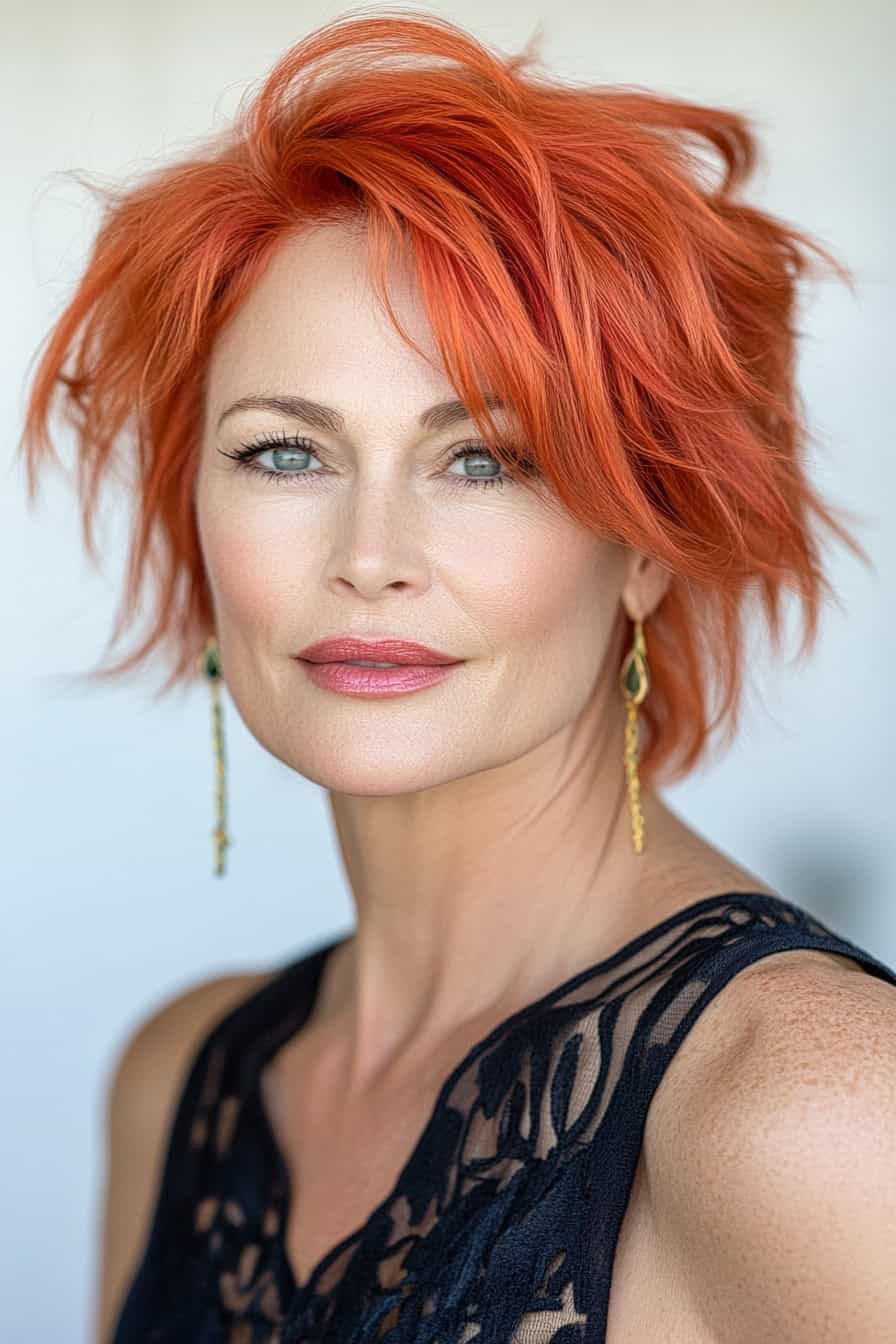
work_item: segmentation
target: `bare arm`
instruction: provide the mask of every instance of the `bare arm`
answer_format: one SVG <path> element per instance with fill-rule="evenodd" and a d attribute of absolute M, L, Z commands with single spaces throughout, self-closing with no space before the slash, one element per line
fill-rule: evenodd
<path fill-rule="evenodd" d="M 896 1223 L 896 990 L 880 978 L 845 970 L 826 954 L 802 951 L 775 955 L 730 1001 L 751 1028 L 726 1066 L 711 1080 L 695 1071 L 678 1090 L 661 1131 L 653 1205 L 663 1243 L 674 1250 L 688 1298 L 708 1337 L 738 1344 L 773 1341 L 777 1344 L 860 1344 L 896 1339 L 896 1285 L 893 1274 Z"/>
<path fill-rule="evenodd" d="M 94 1309 L 94 1331 L 97 1344 L 107 1344 L 146 1246 L 177 1104 L 197 1048 L 216 1022 L 269 977 L 270 972 L 224 975 L 195 985 L 165 1002 L 138 1026 L 121 1049 L 106 1088 L 101 1230 Z"/>

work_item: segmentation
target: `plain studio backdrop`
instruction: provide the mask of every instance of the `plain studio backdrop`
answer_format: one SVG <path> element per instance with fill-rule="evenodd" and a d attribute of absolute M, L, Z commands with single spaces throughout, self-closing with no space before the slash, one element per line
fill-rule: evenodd
<path fill-rule="evenodd" d="M 15 8 L 6 0 L 3 27 L 2 307 L 0 314 L 4 448 L 0 525 L 3 584 L 1 880 L 3 902 L 2 1129 L 3 1209 L 0 1255 L 0 1338 L 13 1344 L 88 1342 L 100 1213 L 104 1092 L 108 1071 L 125 1035 L 164 998 L 208 975 L 273 966 L 352 925 L 352 907 L 323 790 L 274 759 L 252 738 L 223 694 L 232 846 L 224 879 L 213 878 L 213 767 L 210 702 L 205 684 L 153 704 L 165 670 L 158 663 L 112 688 L 74 689 L 64 680 L 99 663 L 121 587 L 130 508 L 109 489 L 104 496 L 100 573 L 83 558 L 75 493 L 65 473 L 49 472 L 33 514 L 13 451 L 22 426 L 28 360 L 71 292 L 93 238 L 98 208 L 65 171 L 78 168 L 110 182 L 190 149 L 190 141 L 229 120 L 241 95 L 300 36 L 346 10 L 326 3 L 156 1 L 150 5 L 50 0 Z M 540 27 L 546 70 L 575 80 L 630 83 L 743 111 L 754 120 L 765 156 L 747 197 L 826 242 L 856 275 L 856 295 L 834 279 L 824 280 L 803 301 L 800 380 L 817 440 L 810 469 L 829 500 L 859 513 L 855 527 L 875 566 L 869 571 L 839 545 L 824 554 L 843 608 L 826 605 L 814 656 L 796 668 L 797 621 L 777 661 L 760 631 L 753 636 L 741 732 L 727 756 L 663 795 L 696 829 L 782 892 L 890 964 L 896 964 L 896 850 L 892 802 L 894 549 L 893 346 L 892 22 L 887 3 L 780 0 L 597 3 L 593 0 L 495 0 L 430 8 L 504 51 L 518 51 Z M 71 438 L 58 429 L 63 462 L 73 461 Z M 115 653 L 134 647 L 138 626 Z"/>

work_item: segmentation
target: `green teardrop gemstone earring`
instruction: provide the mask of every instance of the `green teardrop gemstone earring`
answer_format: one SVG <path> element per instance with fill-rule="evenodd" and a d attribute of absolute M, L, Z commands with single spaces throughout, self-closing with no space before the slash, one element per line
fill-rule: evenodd
<path fill-rule="evenodd" d="M 640 854 L 644 847 L 644 821 L 640 805 L 640 784 L 637 768 L 638 735 L 637 708 L 643 701 L 649 688 L 646 646 L 642 621 L 635 620 L 634 641 L 624 660 L 620 673 L 620 684 L 627 708 L 627 717 L 625 729 L 625 761 L 630 807 L 633 845 L 635 852 Z"/>
<path fill-rule="evenodd" d="M 212 635 L 208 637 L 203 651 L 197 658 L 198 671 L 207 679 L 211 692 L 215 762 L 216 825 L 212 833 L 216 848 L 214 875 L 221 876 L 225 873 L 224 862 L 225 850 L 233 841 L 226 831 L 226 763 L 223 732 L 223 718 L 220 695 L 220 686 L 222 677 L 220 651 L 216 638 Z"/>

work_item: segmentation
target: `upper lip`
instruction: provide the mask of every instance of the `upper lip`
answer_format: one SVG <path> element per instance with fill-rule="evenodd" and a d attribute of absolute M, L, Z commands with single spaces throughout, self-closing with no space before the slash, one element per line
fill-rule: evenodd
<path fill-rule="evenodd" d="M 354 660 L 358 659 L 408 665 L 441 665 L 464 661 L 447 654 L 418 643 L 397 637 L 385 637 L 375 641 L 364 640 L 350 635 L 341 635 L 327 638 L 309 645 L 296 656 L 302 659 L 317 663 Z"/>

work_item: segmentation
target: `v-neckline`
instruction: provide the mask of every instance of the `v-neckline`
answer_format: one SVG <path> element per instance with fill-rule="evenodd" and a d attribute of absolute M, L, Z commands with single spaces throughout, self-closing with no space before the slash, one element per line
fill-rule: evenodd
<path fill-rule="evenodd" d="M 389 1192 L 353 1230 L 323 1254 L 301 1283 L 297 1278 L 286 1249 L 286 1233 L 293 1200 L 290 1172 L 265 1105 L 260 1084 L 260 1073 L 275 1054 L 298 1035 L 311 1015 L 316 1004 L 325 965 L 333 952 L 353 935 L 327 943 L 287 965 L 271 984 L 296 975 L 305 979 L 304 1008 L 298 1022 L 285 1037 L 277 1037 L 256 1063 L 250 1085 L 261 1130 L 261 1141 L 273 1159 L 282 1196 L 277 1204 L 280 1215 L 281 1259 L 286 1283 L 287 1321 L 312 1294 L 324 1271 L 355 1242 L 360 1243 L 367 1231 L 393 1203 L 440 1118 L 451 1089 L 468 1066 L 503 1033 L 594 976 L 617 965 L 675 925 L 723 903 L 738 901 L 769 903 L 793 909 L 784 899 L 764 892 L 727 891 L 705 897 L 679 909 L 621 945 L 614 953 L 584 968 L 506 1016 L 470 1047 L 445 1078 L 423 1125 Z"/>

